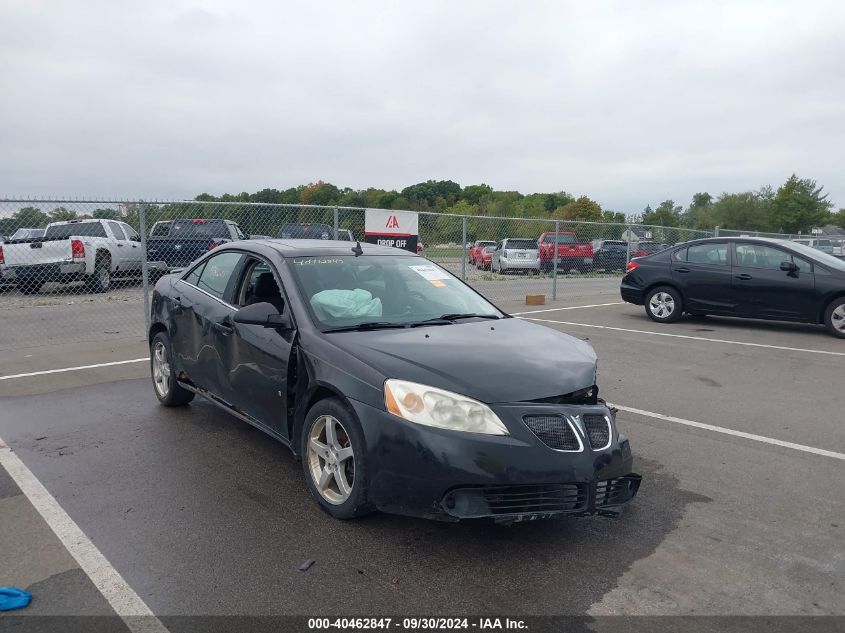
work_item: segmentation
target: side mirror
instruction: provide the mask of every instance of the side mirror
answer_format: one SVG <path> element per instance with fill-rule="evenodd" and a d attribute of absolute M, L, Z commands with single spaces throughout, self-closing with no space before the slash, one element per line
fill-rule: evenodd
<path fill-rule="evenodd" d="M 789 273 L 794 273 L 798 271 L 798 266 L 794 262 L 788 261 L 783 261 L 780 265 L 780 270 Z"/>
<path fill-rule="evenodd" d="M 142 241 L 140 236 L 139 235 L 135 235 L 130 238 L 130 241 L 136 242 L 140 242 Z"/>
<path fill-rule="evenodd" d="M 267 302 L 261 302 L 240 308 L 235 314 L 233 318 L 234 322 L 242 324 L 257 325 L 269 328 L 291 328 L 292 324 L 287 314 L 279 313 L 279 309 Z"/>

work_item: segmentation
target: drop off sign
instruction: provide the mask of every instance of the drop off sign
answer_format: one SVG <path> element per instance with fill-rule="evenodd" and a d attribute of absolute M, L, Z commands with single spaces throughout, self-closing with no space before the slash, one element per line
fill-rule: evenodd
<path fill-rule="evenodd" d="M 381 209 L 372 209 L 368 208 L 365 212 L 365 242 L 404 249 L 416 253 L 418 241 L 418 213 L 410 211 L 397 211 Z"/>

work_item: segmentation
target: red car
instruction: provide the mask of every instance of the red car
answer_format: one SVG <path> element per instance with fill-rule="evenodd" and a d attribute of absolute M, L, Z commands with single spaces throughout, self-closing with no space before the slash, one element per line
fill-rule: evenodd
<path fill-rule="evenodd" d="M 541 271 L 547 272 L 553 269 L 555 260 L 557 256 L 559 272 L 568 272 L 572 267 L 581 272 L 585 272 L 591 269 L 592 263 L 593 251 L 591 243 L 581 243 L 577 241 L 576 233 L 567 231 L 556 232 L 544 232 L 538 239 L 539 258 Z"/>
<path fill-rule="evenodd" d="M 468 263 L 477 265 L 481 257 L 482 250 L 486 247 L 492 246 L 495 247 L 497 242 L 491 241 L 480 240 L 475 242 L 472 247 L 470 247 L 468 254 Z"/>
<path fill-rule="evenodd" d="M 491 270 L 492 266 L 492 257 L 496 248 L 495 243 L 491 246 L 484 246 L 481 250 L 475 260 L 475 264 L 478 269 L 485 270 Z"/>

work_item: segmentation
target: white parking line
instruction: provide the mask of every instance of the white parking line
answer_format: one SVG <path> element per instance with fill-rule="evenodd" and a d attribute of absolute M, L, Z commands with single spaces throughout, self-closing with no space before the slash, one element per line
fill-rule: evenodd
<path fill-rule="evenodd" d="M 607 303 L 586 305 L 572 306 L 553 308 L 539 310 L 520 312 L 510 313 L 514 316 L 548 312 L 569 310 L 585 308 L 605 307 L 606 306 L 621 305 L 626 302 L 610 302 L 612 303 Z"/>
<path fill-rule="evenodd" d="M 149 357 L 138 358 L 120 361 L 116 361 L 89 365 L 63 368 L 24 373 L 0 376 L 0 381 L 5 380 L 20 378 L 50 374 L 67 372 L 113 366 L 141 362 L 149 362 Z"/>
<path fill-rule="evenodd" d="M 581 327 L 592 328 L 623 332 L 696 340 L 708 342 L 720 343 L 753 347 L 820 354 L 836 356 L 845 356 L 845 352 L 840 352 L 802 348 L 745 342 L 723 339 L 649 331 L 624 328 L 609 326 L 552 320 L 533 317 L 519 317 L 528 320 L 546 322 Z"/>
<path fill-rule="evenodd" d="M 622 411 L 648 417 L 729 435 L 739 437 L 800 451 L 842 460 L 845 460 L 845 454 L 780 440 L 776 439 L 717 426 L 693 421 L 621 405 L 608 403 L 608 406 L 614 407 Z"/>
<path fill-rule="evenodd" d="M 167 629 L 85 534 L 29 469 L 0 438 L 0 463 L 5 469 L 114 610 L 124 621 L 128 628 L 135 633 L 167 633 Z"/>

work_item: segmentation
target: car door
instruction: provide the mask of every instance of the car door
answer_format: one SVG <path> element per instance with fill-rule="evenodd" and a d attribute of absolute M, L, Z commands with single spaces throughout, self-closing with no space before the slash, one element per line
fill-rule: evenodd
<path fill-rule="evenodd" d="M 728 241 L 693 244 L 673 252 L 670 257 L 672 277 L 678 284 L 683 294 L 686 307 L 695 312 L 729 314 L 733 312 L 731 293 L 731 261 Z"/>
<path fill-rule="evenodd" d="M 113 259 L 114 270 L 119 271 L 125 271 L 131 269 L 132 259 L 129 243 L 126 235 L 120 225 L 114 221 L 107 222 L 115 241 L 115 248 L 112 255 Z"/>
<path fill-rule="evenodd" d="M 768 244 L 748 242 L 736 242 L 734 250 L 732 285 L 732 295 L 737 313 L 747 316 L 789 320 L 812 320 L 813 312 L 817 309 L 815 297 L 815 281 L 811 263 L 784 249 Z M 799 268 L 795 271 L 785 271 L 780 268 L 783 262 L 792 262 Z"/>
<path fill-rule="evenodd" d="M 120 225 L 127 237 L 129 248 L 128 253 L 130 270 L 139 270 L 142 268 L 143 256 L 143 249 L 141 243 L 139 234 L 129 225 L 121 222 Z"/>
<path fill-rule="evenodd" d="M 282 436 L 287 438 L 288 372 L 295 330 L 281 330 L 254 325 L 233 323 L 233 331 L 227 335 L 219 334 L 219 349 L 227 370 L 228 391 L 237 410 Z M 261 302 L 273 303 L 282 312 L 290 309 L 284 298 L 281 282 L 272 265 L 262 258 L 248 256 L 244 262 L 233 300 L 238 307 Z"/>
<path fill-rule="evenodd" d="M 228 388 L 227 372 L 219 348 L 220 336 L 233 331 L 232 317 L 236 308 L 226 300 L 236 279 L 234 274 L 243 257 L 241 252 L 229 250 L 221 252 L 203 261 L 177 282 L 178 292 L 175 299 L 177 305 L 172 335 L 173 349 L 179 360 L 179 364 L 193 384 L 228 402 L 231 397 Z"/>

